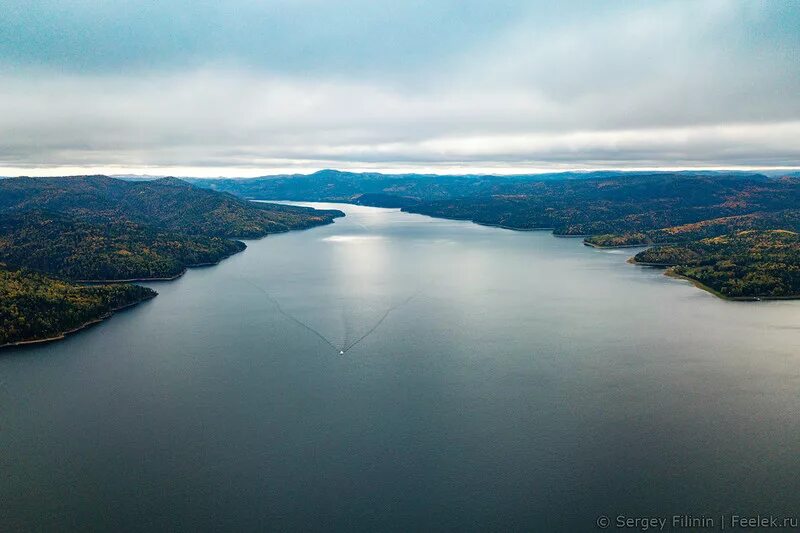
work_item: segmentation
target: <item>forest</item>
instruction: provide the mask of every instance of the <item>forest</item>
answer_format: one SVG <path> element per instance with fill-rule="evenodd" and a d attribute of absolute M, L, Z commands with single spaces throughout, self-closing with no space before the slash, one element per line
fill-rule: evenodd
<path fill-rule="evenodd" d="M 152 289 L 130 284 L 116 284 L 87 286 L 66 282 L 31 272 L 13 271 L 0 268 L 0 346 L 16 343 L 55 338 L 73 330 L 105 317 L 111 312 L 153 297 L 157 294 Z"/>
<path fill-rule="evenodd" d="M 233 238 L 258 238 L 271 234 L 329 223 L 343 213 L 334 210 L 324 211 L 300 207 L 250 202 L 229 194 L 196 187 L 173 177 L 149 181 L 126 181 L 103 176 L 61 178 L 12 178 L 0 180 L 0 298 L 0 345 L 53 337 L 106 316 L 115 309 L 155 296 L 155 291 L 134 285 L 110 284 L 85 286 L 86 282 L 169 279 L 179 276 L 189 267 L 215 263 L 246 248 L 244 243 Z"/>
<path fill-rule="evenodd" d="M 670 267 L 668 272 L 694 280 L 725 297 L 732 298 L 778 298 L 797 297 L 800 292 L 800 233 L 784 230 L 748 230 L 726 235 L 707 238 L 680 245 L 670 245 L 653 247 L 636 254 L 633 260 L 637 263 Z"/>
<path fill-rule="evenodd" d="M 103 280 L 166 279 L 180 275 L 187 267 L 215 263 L 246 248 L 243 242 L 218 237 L 192 236 L 152 228 L 122 219 L 116 219 L 104 225 L 86 222 L 70 217 L 37 211 L 0 217 L 0 261 L 14 268 L 24 268 L 74 280 L 94 281 Z"/>
<path fill-rule="evenodd" d="M 164 230 L 186 234 L 232 238 L 258 238 L 266 235 L 328 223 L 343 213 L 336 211 L 323 211 L 300 207 L 250 202 L 230 194 L 197 187 L 176 178 L 165 178 L 149 181 L 128 181 L 102 176 L 86 176 L 62 178 L 17 178 L 0 180 L 0 215 L 36 210 L 70 216 L 82 221 L 102 225 L 120 220 L 146 225 Z"/>
<path fill-rule="evenodd" d="M 773 212 L 758 212 L 744 215 L 716 218 L 682 225 L 643 231 L 618 234 L 606 234 L 589 236 L 585 240 L 586 244 L 599 247 L 644 246 L 670 244 L 686 242 L 748 230 L 783 229 L 795 231 L 800 231 L 800 209 L 786 209 Z"/>

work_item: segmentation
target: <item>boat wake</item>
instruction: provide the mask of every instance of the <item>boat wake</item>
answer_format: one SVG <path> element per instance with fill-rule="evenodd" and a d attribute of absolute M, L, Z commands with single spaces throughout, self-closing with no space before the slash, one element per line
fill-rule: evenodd
<path fill-rule="evenodd" d="M 340 349 L 324 335 L 312 326 L 284 310 L 279 301 L 276 299 L 268 292 L 264 288 L 250 280 L 244 280 L 244 281 L 255 288 L 260 292 L 265 295 L 267 299 L 271 302 L 278 312 L 283 316 L 316 336 L 335 350 Z"/>
<path fill-rule="evenodd" d="M 246 283 L 262 293 L 275 308 L 280 315 L 293 322 L 318 338 L 336 351 L 342 356 L 376 332 L 389 316 L 395 311 L 408 304 L 416 298 L 423 292 L 421 288 L 413 294 L 401 301 L 388 307 L 377 321 L 363 334 L 351 342 L 347 342 L 351 334 L 351 329 L 349 320 L 343 315 L 345 330 L 345 339 L 341 346 L 337 345 L 313 326 L 285 310 L 277 299 L 261 286 L 249 279 L 242 278 L 242 281 Z"/>
<path fill-rule="evenodd" d="M 418 291 L 399 303 L 389 307 L 375 324 L 365 333 L 354 341 L 343 347 L 340 353 L 343 355 L 374 333 L 379 328 L 392 312 L 408 304 L 419 295 L 421 291 Z"/>

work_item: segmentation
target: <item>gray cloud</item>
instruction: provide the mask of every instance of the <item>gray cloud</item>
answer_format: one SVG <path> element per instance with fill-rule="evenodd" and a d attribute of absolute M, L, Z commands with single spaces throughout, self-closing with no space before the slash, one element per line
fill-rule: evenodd
<path fill-rule="evenodd" d="M 744 3 L 710 0 L 694 2 L 576 3 L 557 9 L 527 2 L 474 2 L 253 2 L 241 0 L 227 3 L 137 2 L 34 2 L 30 9 L 14 4 L 0 13 L 0 173 L 55 172 L 78 169 L 216 174 L 244 174 L 334 166 L 342 168 L 454 170 L 546 168 L 724 166 L 800 166 L 800 4 L 789 2 Z"/>

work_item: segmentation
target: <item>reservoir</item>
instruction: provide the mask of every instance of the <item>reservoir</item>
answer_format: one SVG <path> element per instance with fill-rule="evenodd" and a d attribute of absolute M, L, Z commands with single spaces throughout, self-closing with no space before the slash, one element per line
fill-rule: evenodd
<path fill-rule="evenodd" d="M 636 250 L 596 250 L 546 232 L 518 232 L 376 208 L 331 204 L 304 204 L 347 212 L 332 225 L 249 241 L 247 250 L 212 267 L 192 269 L 177 281 L 151 284 L 159 296 L 61 342 L 0 352 L 0 529 L 49 531 L 462 530 L 593 531 L 598 516 L 648 517 L 795 514 L 800 510 L 800 301 L 729 302 L 652 269 L 625 263 Z"/>

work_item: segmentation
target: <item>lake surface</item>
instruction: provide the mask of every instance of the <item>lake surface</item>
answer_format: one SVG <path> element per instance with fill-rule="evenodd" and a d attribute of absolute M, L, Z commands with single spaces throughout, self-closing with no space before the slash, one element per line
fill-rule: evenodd
<path fill-rule="evenodd" d="M 595 517 L 747 514 L 798 515 L 800 506 L 800 302 L 729 303 L 654 270 L 626 264 L 633 251 L 598 251 L 544 232 L 516 232 L 374 208 L 309 203 L 345 210 L 348 216 L 329 226 L 249 241 L 247 250 L 214 267 L 194 269 L 175 282 L 152 284 L 160 296 L 60 343 L 0 352 L 0 529 L 196 531 L 309 530 L 594 530 Z"/>

